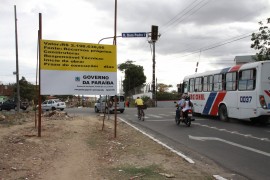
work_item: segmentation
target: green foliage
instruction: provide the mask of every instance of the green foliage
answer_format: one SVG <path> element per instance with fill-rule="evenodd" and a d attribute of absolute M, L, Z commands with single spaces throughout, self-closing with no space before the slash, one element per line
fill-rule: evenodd
<path fill-rule="evenodd" d="M 144 74 L 144 70 L 142 66 L 136 65 L 132 63 L 134 62 L 129 60 L 126 62 L 118 65 L 118 68 L 120 71 L 124 71 L 125 75 L 125 79 L 123 81 L 123 92 L 124 90 L 126 97 L 128 94 L 128 92 L 136 87 L 143 85 L 146 81 L 146 77 Z"/>
<path fill-rule="evenodd" d="M 141 99 L 145 102 L 146 102 L 151 98 L 148 96 L 142 96 Z"/>
<path fill-rule="evenodd" d="M 158 83 L 157 86 L 157 91 L 160 92 L 167 92 L 168 91 L 171 86 L 172 88 L 172 85 L 162 84 L 164 83 Z"/>
<path fill-rule="evenodd" d="M 37 93 L 36 86 L 32 84 L 25 79 L 25 77 L 22 77 L 20 81 L 19 79 L 20 91 L 20 99 L 23 101 L 27 100 L 30 101 L 36 99 L 37 95 Z M 14 87 L 15 96 L 17 97 L 17 85 L 15 82 Z"/>
<path fill-rule="evenodd" d="M 148 166 L 142 167 L 137 167 L 133 165 L 126 164 L 124 165 L 116 168 L 117 170 L 121 169 L 122 170 L 121 174 L 127 177 L 125 178 L 128 179 L 132 179 L 129 177 L 139 177 L 135 179 L 151 179 L 160 180 L 165 178 L 160 174 L 158 173 L 163 170 L 162 169 L 160 166 L 153 164 Z"/>
<path fill-rule="evenodd" d="M 157 92 L 157 100 L 176 100 L 180 98 L 180 95 L 178 93 L 166 92 Z"/>
<path fill-rule="evenodd" d="M 118 69 L 121 71 L 124 71 L 129 68 L 135 65 L 132 63 L 135 61 L 127 60 L 126 62 L 118 65 Z"/>
<path fill-rule="evenodd" d="M 251 48 L 254 48 L 255 50 L 259 50 L 259 53 L 256 53 L 257 59 L 256 59 L 257 61 L 268 60 L 270 59 L 270 47 L 269 49 L 270 43 L 270 30 L 268 26 L 263 24 L 263 23 L 261 20 L 259 23 L 260 26 L 259 31 L 258 33 L 252 33 L 252 38 L 250 39 L 254 42 L 251 44 Z M 268 18 L 266 24 L 270 24 L 270 18 Z"/>

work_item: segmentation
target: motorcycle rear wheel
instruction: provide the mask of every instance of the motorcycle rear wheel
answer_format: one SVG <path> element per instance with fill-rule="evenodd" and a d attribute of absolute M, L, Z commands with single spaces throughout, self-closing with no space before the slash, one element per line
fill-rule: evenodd
<path fill-rule="evenodd" d="M 186 117 L 184 121 L 186 125 L 188 127 L 192 126 L 191 125 L 191 118 L 187 117 L 187 119 Z"/>

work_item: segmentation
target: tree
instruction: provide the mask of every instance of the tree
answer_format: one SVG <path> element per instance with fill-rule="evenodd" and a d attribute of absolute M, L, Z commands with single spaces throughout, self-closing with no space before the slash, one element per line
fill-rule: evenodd
<path fill-rule="evenodd" d="M 32 84 L 25 79 L 25 77 L 23 77 L 19 80 L 20 90 L 20 96 L 22 101 L 26 100 L 30 101 L 36 99 L 36 94 L 37 96 L 36 92 L 35 85 Z M 17 86 L 15 82 L 14 87 L 14 91 L 16 94 L 17 90 Z"/>
<path fill-rule="evenodd" d="M 257 59 L 257 61 L 268 60 L 270 59 L 270 30 L 268 26 L 263 24 L 263 23 L 261 20 L 259 23 L 260 26 L 259 31 L 258 33 L 252 33 L 252 38 L 250 39 L 254 42 L 251 44 L 251 48 L 254 48 L 255 50 L 259 50 L 259 53 L 256 53 Z M 270 18 L 267 19 L 267 24 L 270 24 Z"/>
<path fill-rule="evenodd" d="M 168 91 L 171 86 L 172 88 L 172 85 L 167 85 L 162 83 L 158 83 L 157 86 L 157 91 L 160 92 L 167 92 Z"/>
<path fill-rule="evenodd" d="M 124 63 L 118 65 L 118 69 L 121 71 L 124 71 L 125 75 L 125 79 L 123 81 L 123 91 L 124 91 L 126 96 L 131 92 L 129 91 L 133 89 L 136 87 L 143 85 L 146 81 L 146 77 L 144 74 L 144 70 L 142 66 L 133 64 L 133 63 L 134 62 L 129 60 Z"/>

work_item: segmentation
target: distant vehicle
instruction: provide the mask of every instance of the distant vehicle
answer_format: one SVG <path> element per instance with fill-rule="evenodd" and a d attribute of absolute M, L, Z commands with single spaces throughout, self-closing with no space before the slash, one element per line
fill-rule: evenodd
<path fill-rule="evenodd" d="M 261 61 L 243 64 L 218 70 L 203 72 L 205 73 L 198 73 L 184 77 L 182 88 L 182 93 L 188 93 L 193 104 L 193 112 L 204 115 L 219 116 L 220 119 L 226 121 L 230 118 L 245 119 L 249 119 L 254 122 L 258 121 L 261 122 L 267 122 L 270 115 L 270 60 L 266 61 Z"/>
<path fill-rule="evenodd" d="M 15 101 L 11 100 L 8 100 L 4 102 L 0 105 L 0 111 L 4 110 L 11 111 L 9 110 L 13 109 L 15 110 L 17 106 L 17 103 Z M 28 105 L 21 103 L 20 108 L 20 109 L 25 110 L 28 108 Z"/>
<path fill-rule="evenodd" d="M 104 112 L 105 109 L 105 112 L 113 113 L 115 109 L 115 105 L 114 98 L 116 96 L 108 96 L 107 99 L 107 104 L 106 101 L 106 96 L 101 96 L 103 97 L 99 98 L 95 104 L 95 111 L 96 113 L 100 112 Z M 121 111 L 119 112 L 123 113 L 125 109 L 125 100 L 124 96 L 117 96 L 117 111 Z"/>
<path fill-rule="evenodd" d="M 63 111 L 66 107 L 66 106 L 65 102 L 63 102 L 58 99 L 51 99 L 49 100 L 45 100 L 41 105 L 41 109 L 46 111 L 59 109 L 59 110 Z"/>

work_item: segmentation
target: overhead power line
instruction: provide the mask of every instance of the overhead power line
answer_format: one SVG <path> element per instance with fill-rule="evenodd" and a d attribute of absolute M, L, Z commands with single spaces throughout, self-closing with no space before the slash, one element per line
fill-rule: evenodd
<path fill-rule="evenodd" d="M 196 0 L 191 3 L 185 8 L 176 15 L 170 20 L 166 23 L 161 26 L 167 27 L 165 26 L 167 26 L 176 19 L 178 15 L 182 14 L 185 10 L 189 8 L 189 6 L 193 6 L 191 5 L 195 3 L 199 0 Z M 162 30 L 162 27 L 161 28 Z"/>
<path fill-rule="evenodd" d="M 192 15 L 199 11 L 202 8 L 207 5 L 210 1 L 211 0 L 207 0 L 207 2 L 203 4 L 202 3 L 206 0 L 202 0 L 182 15 L 181 16 L 177 18 L 175 17 L 173 18 L 174 20 L 171 19 L 169 22 L 171 23 L 165 23 L 169 25 L 165 25 L 167 26 L 161 29 L 163 30 L 161 34 L 163 34 L 164 35 L 167 31 L 168 33 L 168 30 L 177 25 L 181 22 L 182 22 Z M 187 8 L 183 9 L 185 10 L 189 8 L 188 6 Z"/>
<path fill-rule="evenodd" d="M 181 56 L 179 57 L 183 57 L 198 53 L 213 49 L 227 44 L 235 42 L 235 41 L 239 41 L 240 40 L 251 36 L 251 34 L 244 36 L 233 40 L 222 43 L 214 46 L 210 46 L 206 48 L 197 50 L 186 55 Z"/>

